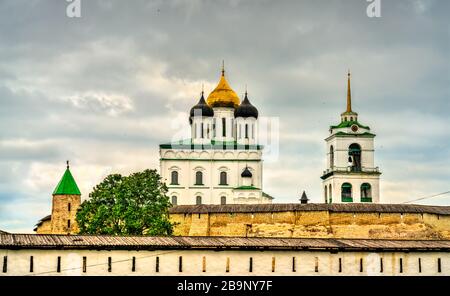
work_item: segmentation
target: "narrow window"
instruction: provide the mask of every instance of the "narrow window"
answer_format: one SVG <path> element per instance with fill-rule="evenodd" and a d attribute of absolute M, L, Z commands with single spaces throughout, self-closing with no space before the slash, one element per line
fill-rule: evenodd
<path fill-rule="evenodd" d="M 252 130 L 251 135 L 252 133 L 252 139 L 256 138 L 255 137 L 254 130 L 254 126 L 252 123 Z"/>
<path fill-rule="evenodd" d="M 226 198 L 227 197 L 223 196 L 221 198 L 221 205 L 226 205 Z"/>
<path fill-rule="evenodd" d="M 248 136 L 248 124 L 245 124 L 245 139 L 246 139 L 250 138 Z"/>
<path fill-rule="evenodd" d="M 418 265 L 419 273 L 423 272 L 422 271 L 421 258 L 418 258 Z"/>
<path fill-rule="evenodd" d="M 57 272 L 60 273 L 61 271 L 61 258 L 59 255 L 57 258 Z"/>
<path fill-rule="evenodd" d="M 333 169 L 334 165 L 334 147 L 332 146 L 330 146 L 330 168 Z"/>
<path fill-rule="evenodd" d="M 226 137 L 226 119 L 224 118 L 222 118 L 222 136 L 225 137 Z"/>
<path fill-rule="evenodd" d="M 441 258 L 438 258 L 437 261 L 438 273 L 441 273 Z"/>
<path fill-rule="evenodd" d="M 204 125 L 205 124 L 201 123 L 201 137 L 203 140 L 204 136 Z"/>
<path fill-rule="evenodd" d="M 276 262 L 276 258 L 274 257 L 272 257 L 272 272 L 275 272 Z"/>
<path fill-rule="evenodd" d="M 67 227 L 70 228 L 71 224 L 69 219 L 67 222 Z"/>
<path fill-rule="evenodd" d="M 34 257 L 32 256 L 30 256 L 30 273 L 33 273 L 34 271 Z"/>
<path fill-rule="evenodd" d="M 253 272 L 253 259 L 251 256 L 249 259 L 249 272 Z"/>
<path fill-rule="evenodd" d="M 212 127 L 213 131 L 213 137 L 216 137 L 216 119 L 214 118 Z"/>
<path fill-rule="evenodd" d="M 132 257 L 132 266 L 131 271 L 134 272 L 136 271 L 136 257 Z"/>
<path fill-rule="evenodd" d="M 292 272 L 296 272 L 296 257 L 292 257 Z"/>
<path fill-rule="evenodd" d="M 202 197 L 200 196 L 196 196 L 196 205 L 201 205 L 202 203 Z"/>
<path fill-rule="evenodd" d="M 315 257 L 315 272 L 319 272 L 319 261 L 318 257 Z"/>
<path fill-rule="evenodd" d="M 112 270 L 112 258 L 110 257 L 108 257 L 108 272 L 111 272 Z"/>
<path fill-rule="evenodd" d="M 241 139 L 242 137 L 242 126 L 243 125 L 239 124 L 238 137 L 239 138 Z"/>
<path fill-rule="evenodd" d="M 159 257 L 156 257 L 156 261 L 155 270 L 157 272 L 159 272 Z"/>
<path fill-rule="evenodd" d="M 342 271 L 342 258 L 339 258 L 339 268 L 338 272 L 341 273 Z"/>
<path fill-rule="evenodd" d="M 403 273 L 403 260 L 401 257 L 399 260 L 399 272 L 402 273 Z"/>
<path fill-rule="evenodd" d="M 172 171 L 171 174 L 171 185 L 178 185 L 178 172 L 176 171 Z"/>
<path fill-rule="evenodd" d="M 179 256 L 179 272 L 182 272 L 183 268 L 182 256 Z"/>
<path fill-rule="evenodd" d="M 86 273 L 87 271 L 87 258 L 85 255 L 83 258 L 83 262 L 82 267 L 83 273 Z"/>
<path fill-rule="evenodd" d="M 228 273 L 230 270 L 230 259 L 231 258 L 227 257 L 226 262 L 226 272 Z"/>
<path fill-rule="evenodd" d="M 380 273 L 383 273 L 383 258 L 380 258 Z"/>
<path fill-rule="evenodd" d="M 197 136 L 196 137 L 197 133 L 197 125 L 195 122 L 194 127 L 194 136 L 192 137 L 196 138 Z"/>
<path fill-rule="evenodd" d="M 360 272 L 363 272 L 363 260 L 361 257 L 360 262 Z"/>
<path fill-rule="evenodd" d="M 227 185 L 227 173 L 225 172 L 221 172 L 220 175 L 220 184 L 218 185 Z"/>
<path fill-rule="evenodd" d="M 71 210 L 71 203 L 68 203 L 68 212 L 72 211 Z"/>
<path fill-rule="evenodd" d="M 172 202 L 171 201 L 172 205 L 176 206 L 177 204 L 177 196 L 172 196 L 171 200 Z"/>
<path fill-rule="evenodd" d="M 4 256 L 3 259 L 3 273 L 6 273 L 7 271 L 7 256 Z"/>
<path fill-rule="evenodd" d="M 203 256 L 202 261 L 202 272 L 206 272 L 206 258 L 207 257 Z"/>
<path fill-rule="evenodd" d="M 197 171 L 196 174 L 196 180 L 195 185 L 203 185 L 203 173 L 201 171 Z"/>

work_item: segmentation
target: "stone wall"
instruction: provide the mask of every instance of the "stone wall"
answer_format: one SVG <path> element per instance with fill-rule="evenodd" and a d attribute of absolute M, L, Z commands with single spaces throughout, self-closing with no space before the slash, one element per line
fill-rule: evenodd
<path fill-rule="evenodd" d="M 359 238 L 382 239 L 418 239 L 422 240 L 445 239 L 450 239 L 450 215 L 442 215 L 426 213 L 385 213 L 369 212 L 359 213 L 316 211 L 283 211 L 285 212 L 227 213 L 171 213 L 170 218 L 175 224 L 174 234 L 178 236 L 230 236 L 253 237 L 283 237 L 326 238 Z"/>
<path fill-rule="evenodd" d="M 262 275 L 266 276 L 281 275 L 368 275 L 389 276 L 412 275 L 450 275 L 450 252 L 360 252 L 354 251 L 336 252 L 299 250 L 295 251 L 253 250 L 166 250 L 77 250 L 71 249 L 49 250 L 17 249 L 0 249 L 0 255 L 2 267 L 2 276 L 40 275 L 44 276 L 65 275 L 149 275 L 153 276 L 162 275 L 170 276 L 189 275 L 203 276 L 208 275 Z M 250 271 L 250 258 L 252 258 L 252 271 Z"/>

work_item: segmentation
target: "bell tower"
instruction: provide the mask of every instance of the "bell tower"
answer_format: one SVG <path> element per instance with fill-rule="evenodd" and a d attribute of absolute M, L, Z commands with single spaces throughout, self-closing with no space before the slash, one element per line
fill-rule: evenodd
<path fill-rule="evenodd" d="M 327 167 L 321 176 L 323 189 L 323 199 L 325 203 L 379 203 L 380 199 L 379 188 L 379 179 L 381 174 L 378 167 L 375 167 L 374 160 L 374 141 L 375 135 L 371 132 L 370 128 L 359 123 L 358 118 L 358 114 L 352 110 L 351 82 L 351 75 L 349 70 L 347 85 L 347 103 L 346 110 L 341 115 L 341 120 L 340 124 L 330 127 L 330 135 L 325 139 L 326 143 L 327 159 Z"/>

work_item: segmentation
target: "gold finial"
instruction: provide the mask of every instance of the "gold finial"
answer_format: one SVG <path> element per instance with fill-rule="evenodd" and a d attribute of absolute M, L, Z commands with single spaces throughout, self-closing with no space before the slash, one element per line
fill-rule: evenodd
<path fill-rule="evenodd" d="M 67 169 L 69 169 L 69 160 L 66 161 Z"/>
<path fill-rule="evenodd" d="M 347 95 L 347 107 L 346 112 L 352 112 L 351 101 L 351 74 L 349 69 L 348 72 L 348 78 Z"/>
<path fill-rule="evenodd" d="M 222 76 L 226 75 L 225 74 L 225 71 L 224 60 L 222 60 Z"/>

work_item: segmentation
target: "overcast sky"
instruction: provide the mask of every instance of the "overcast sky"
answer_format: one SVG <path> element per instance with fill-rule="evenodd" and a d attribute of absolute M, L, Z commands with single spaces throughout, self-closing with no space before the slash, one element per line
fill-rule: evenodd
<path fill-rule="evenodd" d="M 81 0 L 81 18 L 66 17 L 67 2 L 63 0 L 0 0 L 0 229 L 15 232 L 31 232 L 37 221 L 51 212 L 51 194 L 64 172 L 66 159 L 71 160 L 71 169 L 85 199 L 94 186 L 108 174 L 115 172 L 127 174 L 148 168 L 159 168 L 158 143 L 169 142 L 179 130 L 188 128 L 188 111 L 198 100 L 202 82 L 208 94 L 219 80 L 221 60 L 225 59 L 228 81 L 240 96 L 247 83 L 251 102 L 259 109 L 261 117 L 278 118 L 280 125 L 279 158 L 264 163 L 264 191 L 275 197 L 274 202 L 296 202 L 304 189 L 313 203 L 322 201 L 320 176 L 326 164 L 325 143 L 329 126 L 339 122 L 339 114 L 345 110 L 347 68 L 352 70 L 353 105 L 361 123 L 370 126 L 375 134 L 376 164 L 381 168 L 381 201 L 387 203 L 400 203 L 450 190 L 450 61 L 449 0 L 381 0 L 381 18 L 370 18 L 366 16 L 367 0 L 293 1 L 134 1 Z M 420 201 L 424 204 L 450 205 L 450 194 Z"/>

